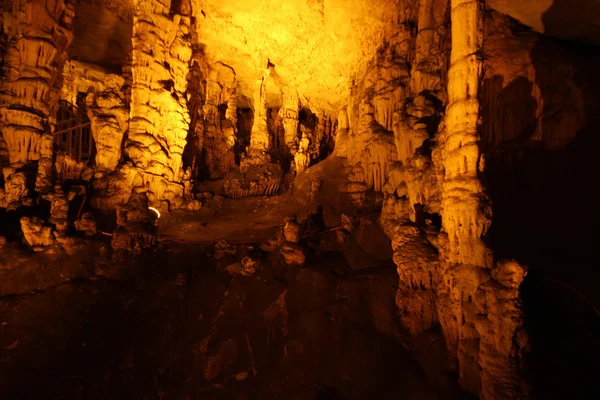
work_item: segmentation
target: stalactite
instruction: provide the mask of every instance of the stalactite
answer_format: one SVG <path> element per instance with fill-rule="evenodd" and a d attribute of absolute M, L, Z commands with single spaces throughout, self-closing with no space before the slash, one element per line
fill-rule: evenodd
<path fill-rule="evenodd" d="M 0 126 L 6 145 L 10 163 L 15 165 L 40 160 L 37 175 L 36 191 L 44 191 L 51 187 L 52 160 L 51 137 L 51 133 L 54 128 L 54 114 L 58 98 L 58 89 L 66 50 L 73 39 L 72 22 L 74 15 L 74 6 L 60 1 L 40 1 L 22 0 L 13 6 L 13 24 L 10 28 L 7 40 L 7 49 L 4 61 L 4 78 L 0 85 Z M 35 26 L 30 25 L 30 21 L 36 20 Z"/>

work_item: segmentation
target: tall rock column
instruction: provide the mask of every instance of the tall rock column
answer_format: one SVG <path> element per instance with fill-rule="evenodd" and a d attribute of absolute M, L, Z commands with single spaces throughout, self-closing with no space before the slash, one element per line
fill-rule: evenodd
<path fill-rule="evenodd" d="M 233 151 L 235 143 L 235 132 L 237 121 L 237 101 L 235 93 L 236 81 L 235 73 L 232 68 L 220 63 L 215 63 L 209 67 L 206 82 L 206 98 L 202 107 L 203 113 L 203 142 L 202 163 L 206 173 L 212 179 L 222 178 L 227 175 L 235 162 L 235 155 Z M 227 103 L 227 109 L 223 120 L 218 107 Z"/>
<path fill-rule="evenodd" d="M 186 141 L 190 120 L 185 94 L 190 61 L 192 55 L 191 42 L 189 5 L 184 4 L 177 9 L 173 8 L 170 0 L 134 0 L 135 10 L 133 32 L 132 75 L 133 80 L 131 98 L 129 139 L 125 149 L 142 177 L 143 183 L 148 189 L 148 197 L 151 204 L 163 208 L 177 208 L 182 204 L 183 184 L 182 156 Z"/>
<path fill-rule="evenodd" d="M 286 88 L 286 90 L 283 94 L 282 101 L 281 115 L 283 120 L 284 130 L 284 140 L 287 147 L 291 149 L 295 146 L 298 138 L 298 120 L 300 104 L 298 96 L 296 91 Z"/>
<path fill-rule="evenodd" d="M 15 0 L 13 4 L 12 20 L 7 39 L 7 49 L 4 61 L 4 77 L 0 85 L 0 130 L 6 143 L 10 163 L 17 168 L 30 161 L 39 161 L 36 189 L 41 192 L 52 187 L 50 179 L 52 166 L 52 134 L 55 124 L 55 115 L 58 98 L 57 88 L 66 56 L 66 50 L 73 39 L 72 22 L 74 15 L 74 6 L 61 0 Z"/>
<path fill-rule="evenodd" d="M 285 86 L 282 96 L 282 106 L 279 111 L 279 116 L 282 120 L 283 132 L 283 142 L 281 148 L 283 159 L 294 164 L 294 157 L 298 149 L 298 119 L 300 106 L 300 102 L 298 96 L 297 91 Z"/>
<path fill-rule="evenodd" d="M 440 139 L 442 202 L 442 228 L 444 233 L 440 237 L 441 282 L 438 291 L 438 314 L 450 353 L 456 357 L 462 386 L 486 399 L 523 398 L 527 395 L 520 381 L 519 365 L 524 344 L 521 327 L 522 315 L 517 290 L 525 275 L 525 269 L 513 261 L 494 264 L 491 252 L 482 240 L 491 223 L 490 207 L 479 178 L 483 168 L 482 156 L 478 146 L 479 136 L 478 131 L 479 109 L 478 93 L 482 67 L 481 53 L 483 38 L 483 2 L 479 0 L 451 0 L 452 41 L 451 64 L 448 77 L 448 105 L 446 111 L 446 132 Z"/>
<path fill-rule="evenodd" d="M 261 164 L 269 163 L 270 138 L 267 123 L 267 114 L 266 99 L 267 95 L 266 82 L 267 70 L 262 78 L 258 80 L 254 96 L 254 123 L 251 132 L 250 144 L 248 154 L 249 158 L 254 161 L 251 163 Z"/>

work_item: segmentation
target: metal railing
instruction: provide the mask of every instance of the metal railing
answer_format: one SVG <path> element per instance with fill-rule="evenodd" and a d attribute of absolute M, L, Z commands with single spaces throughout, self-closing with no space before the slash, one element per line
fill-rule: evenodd
<path fill-rule="evenodd" d="M 57 119 L 56 129 L 54 133 L 55 141 L 55 145 L 73 157 L 78 162 L 86 163 L 90 161 L 94 148 L 94 142 L 92 136 L 90 127 L 91 123 L 84 111 L 68 102 L 61 100 L 59 106 L 56 119 Z"/>

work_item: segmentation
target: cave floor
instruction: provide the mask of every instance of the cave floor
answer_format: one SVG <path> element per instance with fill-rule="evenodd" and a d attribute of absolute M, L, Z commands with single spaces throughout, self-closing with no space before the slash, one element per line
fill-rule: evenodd
<path fill-rule="evenodd" d="M 25 255 L 16 244 L 7 244 L 2 257 L 16 260 L 0 271 L 0 333 L 0 391 L 2 399 L 416 399 L 463 398 L 455 382 L 434 386 L 401 345 L 394 300 L 398 278 L 392 261 L 378 263 L 378 268 L 354 271 L 342 253 L 326 251 L 312 255 L 304 267 L 286 267 L 276 255 L 259 250 L 258 242 L 272 237 L 287 215 L 305 212 L 308 207 L 294 202 L 289 196 L 226 201 L 213 211 L 173 213 L 160 219 L 159 234 L 175 240 L 160 240 L 156 249 L 132 259 L 110 258 L 109 237 L 95 237 L 81 254 L 60 258 L 52 252 Z M 258 262 L 261 266 L 253 276 L 232 275 L 225 268 L 246 257 Z M 214 241 L 220 239 L 243 241 L 220 255 L 213 245 L 184 244 L 176 241 Z M 340 217 L 329 213 L 325 219 L 335 222 Z"/>
<path fill-rule="evenodd" d="M 342 268 L 343 261 L 334 256 L 302 269 L 281 269 L 263 260 L 264 266 L 256 276 L 232 276 L 223 269 L 224 264 L 209 257 L 197 246 L 166 246 L 139 261 L 144 270 L 134 281 L 119 281 L 101 278 L 69 281 L 35 293 L 3 298 L 0 302 L 0 392 L 5 399 L 241 399 L 385 398 L 432 399 L 439 397 L 424 373 L 395 341 L 373 328 L 370 316 L 380 313 L 384 331 L 388 312 L 393 309 L 395 278 L 393 268 L 358 276 L 334 277 L 329 268 Z M 245 246 L 241 253 L 260 258 Z M 365 294 L 378 291 L 374 299 L 367 300 Z M 356 310 L 373 308 L 361 316 Z"/>
<path fill-rule="evenodd" d="M 160 218 L 158 248 L 131 259 L 111 256 L 109 236 L 90 238 L 84 250 L 71 256 L 52 250 L 34 254 L 16 243 L 8 243 L 0 253 L 0 391 L 2 399 L 448 399 L 470 398 L 458 389 L 455 376 L 443 373 L 444 349 L 433 337 L 425 338 L 416 356 L 429 373 L 417 365 L 400 344 L 407 338 L 399 326 L 395 297 L 398 281 L 396 268 L 385 249 L 382 233 L 372 229 L 363 231 L 369 243 L 344 251 L 322 250 L 311 254 L 305 267 L 286 267 L 276 253 L 263 252 L 257 244 L 273 237 L 287 215 L 306 215 L 311 207 L 288 196 L 223 201 L 218 207 L 207 207 L 197 212 L 175 212 Z M 535 398 L 590 398 L 589 393 L 600 393 L 597 380 L 598 322 L 586 304 L 553 283 L 538 279 L 534 270 L 523 292 L 533 343 L 529 361 Z M 246 256 L 261 264 L 253 276 L 233 275 L 226 268 L 241 261 Z M 337 226 L 341 215 L 332 209 L 324 210 L 327 226 Z M 221 254 L 213 245 L 222 238 L 235 245 Z M 323 236 L 321 242 L 336 242 L 334 231 Z M 385 255 L 378 260 L 373 254 Z"/>
<path fill-rule="evenodd" d="M 222 239 L 232 242 L 241 242 L 250 243 L 262 241 L 272 238 L 284 222 L 285 217 L 306 212 L 306 205 L 302 204 L 289 194 L 279 196 L 246 198 L 241 200 L 223 199 L 218 207 L 205 206 L 197 212 L 183 211 L 176 211 L 163 216 L 159 220 L 159 234 L 168 238 L 186 241 L 203 242 L 215 242 Z"/>

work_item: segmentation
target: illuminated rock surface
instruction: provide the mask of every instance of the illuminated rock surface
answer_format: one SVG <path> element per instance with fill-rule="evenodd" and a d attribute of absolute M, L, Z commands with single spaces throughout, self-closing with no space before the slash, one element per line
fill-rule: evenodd
<path fill-rule="evenodd" d="M 594 277 L 584 256 L 596 257 L 589 245 L 597 238 L 596 194 L 593 178 L 597 173 L 600 90 L 598 45 L 600 36 L 593 22 L 599 8 L 583 0 L 571 7 L 565 1 L 443 0 L 318 0 L 274 1 L 148 0 L 108 1 L 14 0 L 2 15 L 0 102 L 0 238 L 0 294 L 7 295 L 54 287 L 77 278 L 138 281 L 131 301 L 172 309 L 182 320 L 197 321 L 198 335 L 182 321 L 174 338 L 160 328 L 147 345 L 158 349 L 163 342 L 170 367 L 153 358 L 162 376 L 146 380 L 106 378 L 106 382 L 80 388 L 105 387 L 108 392 L 156 397 L 193 398 L 217 389 L 236 398 L 314 398 L 329 391 L 342 398 L 394 398 L 399 392 L 410 398 L 434 398 L 447 391 L 460 399 L 464 390 L 483 399 L 528 398 L 538 390 L 543 398 L 556 389 L 554 379 L 539 380 L 554 365 L 541 357 L 552 345 L 536 291 L 548 289 L 550 299 L 561 298 L 545 285 L 554 282 L 593 305 L 585 295 Z M 111 377 L 118 371 L 138 371 L 128 354 L 94 375 Z M 547 271 L 569 274 L 563 266 L 572 263 L 575 289 Z M 576 386 L 582 393 L 594 392 L 592 379 Z M 170 282 L 144 282 L 156 273 Z M 567 365 L 555 375 L 576 375 Z M 571 316 L 578 327 L 587 315 Z M 598 340 L 588 337 L 591 355 Z M 127 337 L 121 344 L 131 347 L 136 340 Z M 530 350 L 533 369 L 525 364 Z M 9 351 L 19 342 L 2 344 Z M 220 290 L 210 291 L 203 279 Z M 190 293 L 188 287 L 209 291 Z"/>

